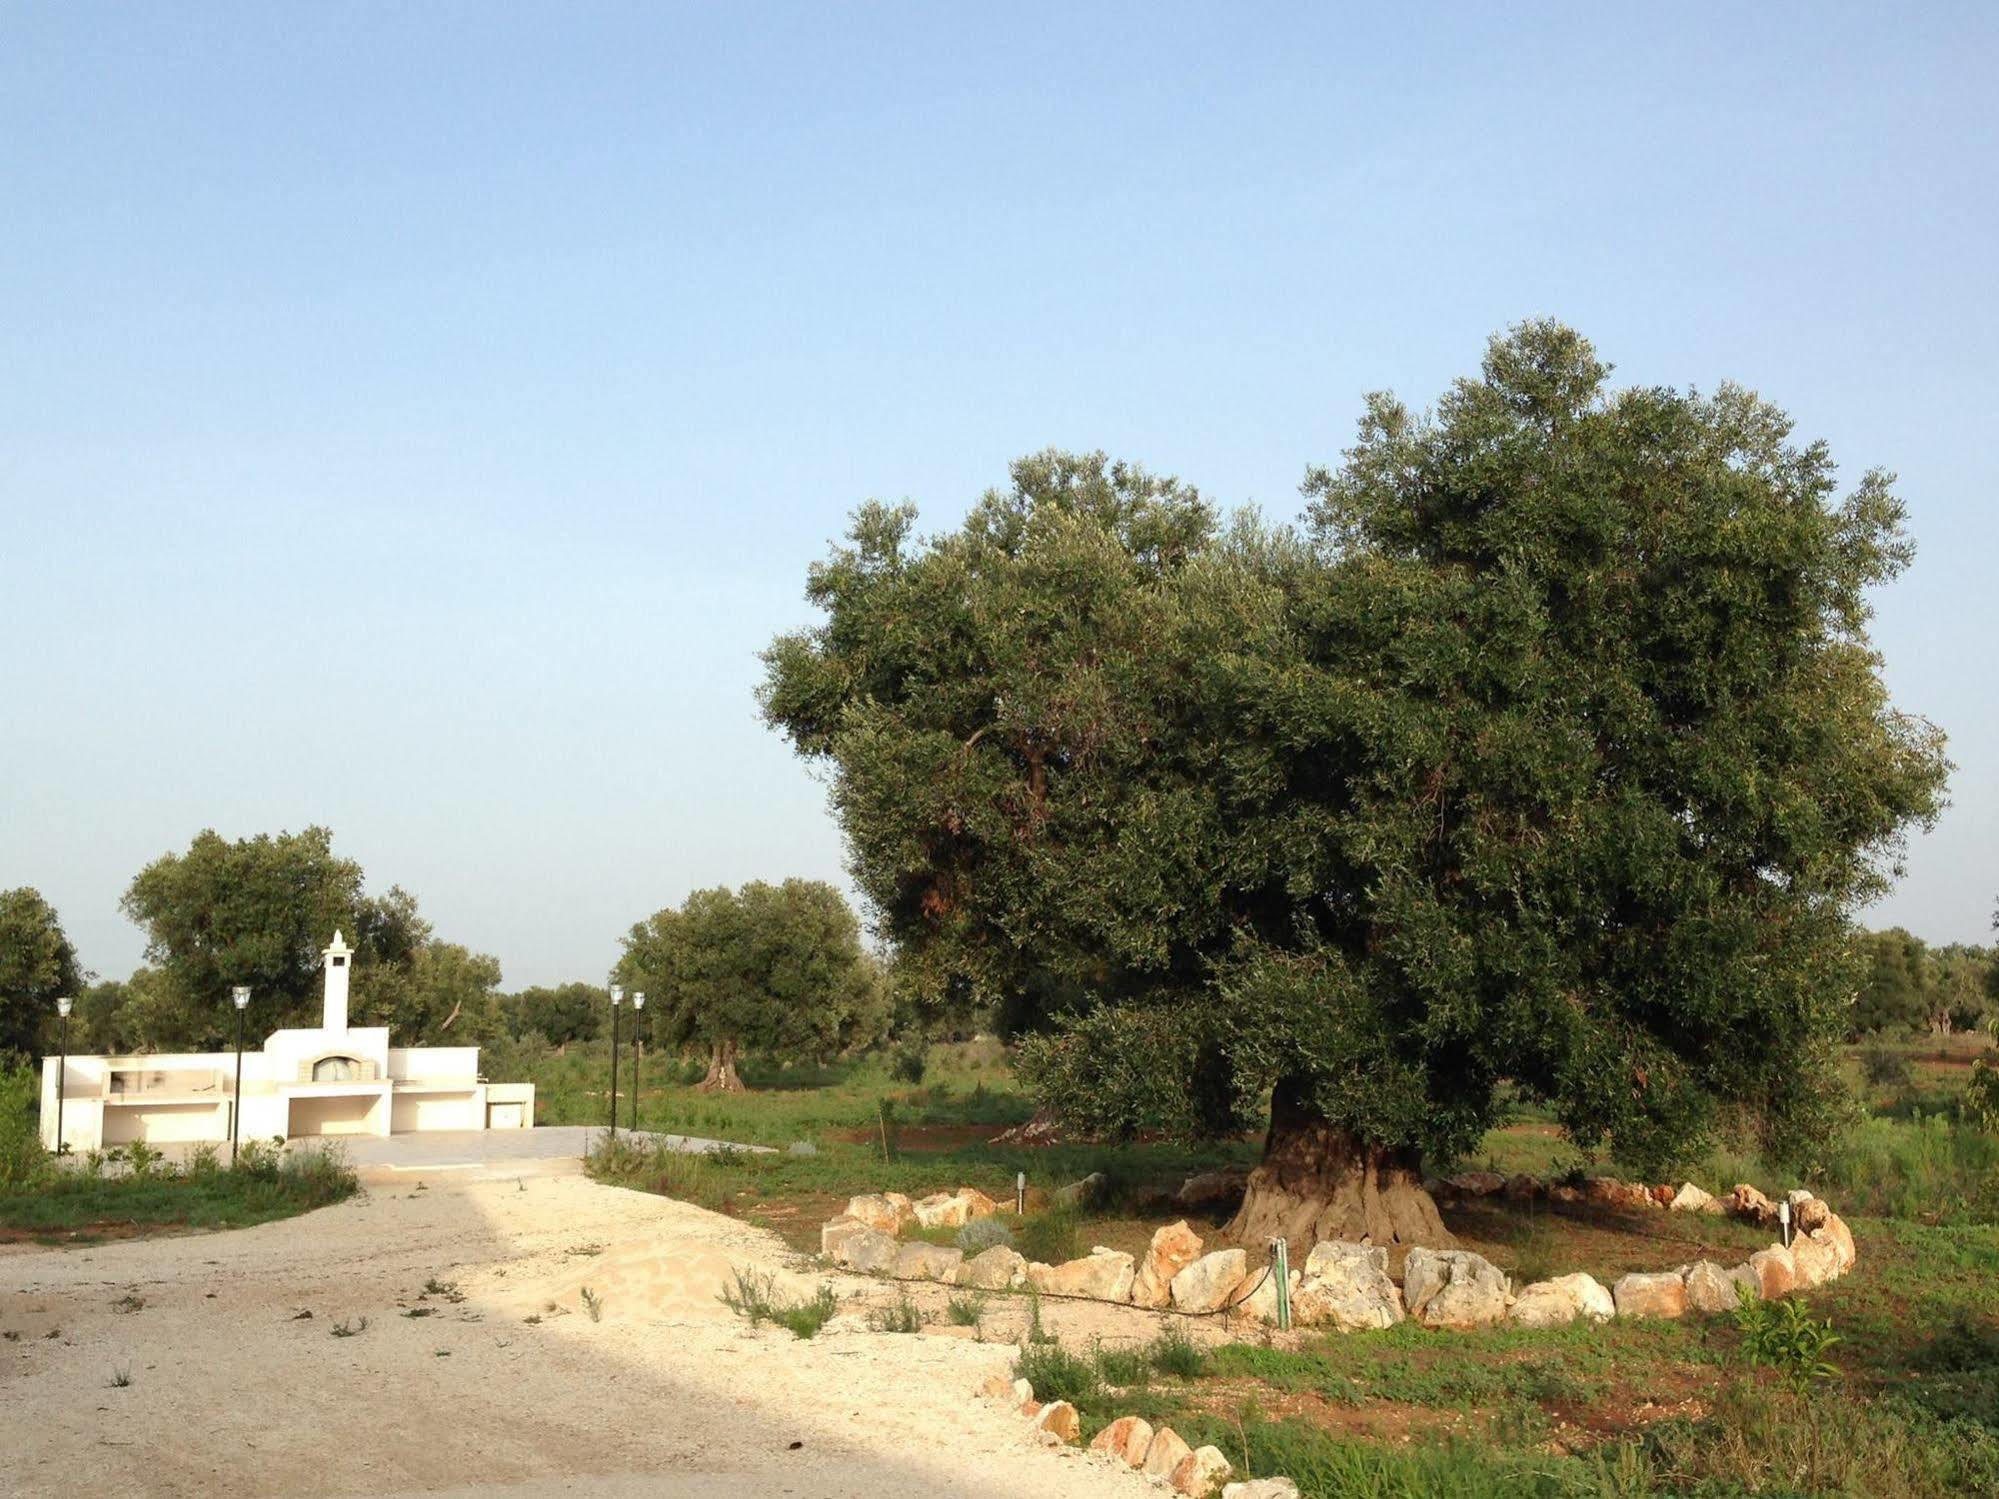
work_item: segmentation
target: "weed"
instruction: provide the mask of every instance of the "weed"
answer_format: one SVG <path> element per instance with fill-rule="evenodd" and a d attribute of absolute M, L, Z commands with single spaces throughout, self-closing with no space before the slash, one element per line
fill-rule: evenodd
<path fill-rule="evenodd" d="M 602 1320 L 603 1302 L 590 1287 L 584 1286 L 580 1291 L 581 1301 L 592 1322 L 597 1323 Z"/>
<path fill-rule="evenodd" d="M 1046 1345 L 1055 1343 L 1054 1335 L 1048 1332 L 1043 1325 L 1040 1296 L 1037 1288 L 1030 1284 L 1027 1293 L 1029 1309 L 1029 1321 L 1023 1340 L 1030 1345 Z"/>
<path fill-rule="evenodd" d="M 115 1312 L 128 1314 L 137 1312 L 145 1307 L 146 1301 L 144 1297 L 136 1293 L 127 1293 L 112 1304 Z"/>
<path fill-rule="evenodd" d="M 1074 1207 L 1059 1206 L 1018 1220 L 1016 1246 L 1021 1254 L 1030 1261 L 1056 1265 L 1081 1255 L 1079 1214 Z"/>
<path fill-rule="evenodd" d="M 358 1335 L 366 1330 L 369 1324 L 365 1315 L 351 1321 L 343 1320 L 335 1323 L 330 1330 L 330 1335 L 337 1338 L 346 1338 Z"/>
<path fill-rule="evenodd" d="M 527 1315 L 524 1319 L 525 1325 L 539 1325 L 543 1320 L 541 1314 L 537 1313 Z"/>
<path fill-rule="evenodd" d="M 1199 1378 L 1206 1370 L 1209 1362 L 1207 1353 L 1178 1326 L 1167 1324 L 1144 1351 L 1152 1368 L 1162 1374 L 1184 1379 Z"/>
<path fill-rule="evenodd" d="M 906 1291 L 899 1291 L 894 1303 L 871 1310 L 867 1316 L 867 1327 L 876 1332 L 902 1334 L 919 1333 L 925 1321 L 922 1311 L 910 1300 Z"/>
<path fill-rule="evenodd" d="M 463 1302 L 466 1298 L 455 1282 L 439 1280 L 433 1277 L 426 1281 L 423 1291 L 424 1296 L 437 1296 L 453 1304 Z"/>
<path fill-rule="evenodd" d="M 114 1370 L 108 1382 L 110 1388 L 125 1388 L 130 1386 L 133 1382 L 129 1368 L 120 1367 Z"/>
<path fill-rule="evenodd" d="M 837 1299 L 831 1287 L 823 1284 L 808 1298 L 794 1299 L 778 1295 L 773 1276 L 739 1268 L 734 1271 L 734 1286 L 723 1293 L 721 1299 L 731 1310 L 748 1319 L 753 1327 L 767 1321 L 786 1328 L 799 1338 L 809 1339 L 816 1334 L 837 1311 Z"/>
<path fill-rule="evenodd" d="M 1044 1403 L 1061 1400 L 1080 1405 L 1096 1400 L 1103 1394 L 1103 1381 L 1094 1360 L 1074 1354 L 1055 1341 L 1024 1345 L 1015 1359 L 1014 1377 L 1026 1379 L 1032 1384 L 1036 1398 Z"/>
<path fill-rule="evenodd" d="M 947 1303 L 946 1318 L 951 1325 L 977 1327 L 982 1322 L 985 1310 L 986 1302 L 985 1296 L 975 1293 L 954 1293 Z"/>
<path fill-rule="evenodd" d="M 403 1311 L 402 1315 L 407 1318 L 421 1318 L 435 1315 L 435 1309 L 427 1306 L 418 1306 Z"/>

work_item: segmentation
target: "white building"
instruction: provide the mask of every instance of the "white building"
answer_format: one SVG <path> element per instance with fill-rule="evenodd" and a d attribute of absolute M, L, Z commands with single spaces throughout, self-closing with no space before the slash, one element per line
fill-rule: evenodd
<path fill-rule="evenodd" d="M 237 1053 L 76 1056 L 43 1058 L 40 1134 L 46 1147 L 56 1149 L 59 1075 L 62 1142 L 74 1152 L 137 1142 L 229 1141 L 233 1112 L 240 1111 L 240 1139 L 532 1127 L 534 1085 L 488 1083 L 478 1076 L 478 1047 L 391 1047 L 387 1027 L 348 1027 L 347 1016 L 351 953 L 338 931 L 324 954 L 324 1019 L 320 1028 L 276 1030 L 259 1049 L 243 1052 L 241 1095 L 236 1094 Z"/>

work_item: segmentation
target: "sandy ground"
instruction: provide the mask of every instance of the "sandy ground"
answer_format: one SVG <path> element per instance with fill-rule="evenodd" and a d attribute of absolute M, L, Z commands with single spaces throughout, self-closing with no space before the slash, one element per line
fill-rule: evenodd
<path fill-rule="evenodd" d="M 685 1204 L 593 1184 L 562 1163 L 541 1163 L 519 1173 L 370 1171 L 364 1195 L 333 1208 L 255 1229 L 62 1249 L 0 1249 L 0 1494 L 286 1495 L 881 1496 L 1137 1498 L 1150 1482 L 1099 1457 L 1044 1447 L 1021 1418 L 971 1394 L 982 1377 L 1009 1367 L 1012 1349 L 941 1329 L 919 1336 L 868 1333 L 850 1312 L 808 1343 L 780 1330 L 751 1331 L 715 1299 L 735 1266 L 756 1267 L 801 1290 L 824 1279 L 771 1235 Z M 879 1303 L 883 1288 L 846 1278 L 841 1292 Z M 434 1277 L 463 1298 L 421 1294 Z M 600 1322 L 583 1310 L 583 1287 L 600 1300 Z"/>

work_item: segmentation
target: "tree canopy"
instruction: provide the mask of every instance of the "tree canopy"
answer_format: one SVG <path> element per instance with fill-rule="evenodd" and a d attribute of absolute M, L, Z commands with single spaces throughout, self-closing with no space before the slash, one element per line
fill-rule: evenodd
<path fill-rule="evenodd" d="M 777 885 L 754 881 L 735 891 L 720 887 L 695 892 L 677 909 L 665 909 L 633 926 L 612 977 L 647 996 L 643 1033 L 654 1045 L 706 1054 L 710 1066 L 701 1086 L 711 1090 L 740 1091 L 737 1059 L 745 1052 L 776 1061 L 822 1060 L 875 1037 L 885 1014 L 884 988 L 876 965 L 861 943 L 858 922 L 840 893 L 825 882 L 791 879 Z"/>
<path fill-rule="evenodd" d="M 36 889 L 24 887 L 0 892 L 0 1066 L 9 1053 L 27 1058 L 41 1054 L 55 1033 L 57 999 L 78 994 L 84 980 L 75 951 L 64 932 L 56 912 Z"/>
<path fill-rule="evenodd" d="M 1548 1102 L 1577 1141 L 1658 1163 L 1699 1145 L 1727 1111 L 1745 1111 L 1782 1147 L 1821 1131 L 1816 1087 L 1857 989 L 1849 912 L 1886 886 L 1907 828 L 1935 816 L 1947 768 L 1937 730 L 1890 707 L 1866 633 L 1868 589 L 1899 574 L 1912 555 L 1889 477 L 1870 472 L 1842 500 L 1825 445 L 1794 443 L 1784 414 L 1746 390 L 1614 389 L 1589 342 L 1560 324 L 1530 323 L 1492 341 L 1479 376 L 1456 382 L 1430 416 L 1375 395 L 1342 465 L 1308 470 L 1301 529 L 1220 515 L 1187 485 L 1091 454 L 1030 457 L 953 532 L 917 540 L 912 508 L 869 504 L 807 587 L 824 618 L 768 650 L 764 711 L 803 754 L 827 766 L 856 877 L 903 961 L 940 1005 L 990 1007 L 1030 1036 L 1022 1059 L 1047 1104 L 1093 1129 L 1230 1130 L 1273 1109 L 1271 1144 L 1237 1229 L 1435 1238 L 1442 1228 L 1423 1204 L 1378 1205 L 1427 1156 L 1461 1154 L 1494 1122 L 1502 1079 Z"/>
<path fill-rule="evenodd" d="M 321 953 L 337 928 L 356 953 L 350 1013 L 357 1024 L 388 1024 L 398 1044 L 421 1044 L 445 1038 L 479 1040 L 480 1025 L 463 1021 L 467 1004 L 482 1018 L 500 978 L 497 960 L 435 941 L 412 896 L 398 887 L 369 897 L 360 863 L 334 855 L 330 831 L 310 826 L 303 831 L 229 841 L 210 830 L 199 834 L 184 853 L 166 853 L 137 874 L 123 900 L 124 911 L 146 931 L 149 969 L 134 977 L 123 1027 L 148 1046 L 184 1047 L 218 1046 L 235 1032 L 229 989 L 247 983 L 253 992 L 247 1022 L 252 1033 L 319 1023 L 322 990 Z"/>

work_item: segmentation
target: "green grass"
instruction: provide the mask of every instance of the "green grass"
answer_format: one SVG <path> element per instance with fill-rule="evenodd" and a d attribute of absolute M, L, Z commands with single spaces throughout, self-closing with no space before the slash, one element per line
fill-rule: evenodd
<path fill-rule="evenodd" d="M 88 1242 L 115 1231 L 174 1229 L 213 1229 L 243 1227 L 292 1216 L 340 1201 L 357 1190 L 355 1175 L 335 1149 L 298 1148 L 281 1155 L 267 1150 L 245 1150 L 238 1168 L 219 1167 L 206 1155 L 185 1168 L 152 1162 L 124 1176 L 98 1175 L 83 1169 L 47 1169 L 28 1181 L 0 1190 L 0 1228 L 26 1231 L 51 1242 Z"/>

